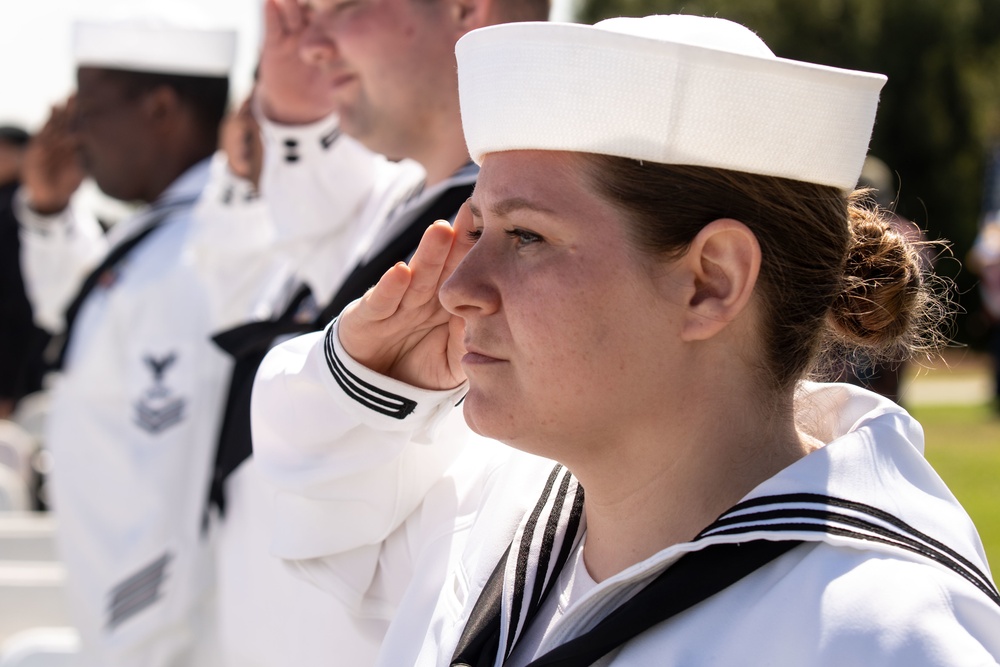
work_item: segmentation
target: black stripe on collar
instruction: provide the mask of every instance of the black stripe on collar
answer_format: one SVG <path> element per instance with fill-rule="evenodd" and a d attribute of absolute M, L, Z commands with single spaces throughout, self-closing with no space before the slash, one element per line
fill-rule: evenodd
<path fill-rule="evenodd" d="M 764 531 L 784 532 L 799 531 L 824 533 L 887 545 L 918 554 L 957 573 L 981 590 L 1000 606 L 1000 597 L 993 582 L 969 560 L 937 540 L 917 530 L 899 518 L 884 511 L 864 504 L 818 494 L 787 494 L 760 498 L 736 505 L 703 531 L 696 539 L 723 535 L 728 536 Z M 797 505 L 808 504 L 818 507 L 804 508 Z M 855 514 L 848 514 L 833 508 L 847 510 Z M 862 516 L 872 518 L 878 522 L 867 520 Z"/>
<path fill-rule="evenodd" d="M 528 517 L 516 545 L 512 545 L 509 561 L 505 569 L 506 579 L 512 582 L 511 595 L 511 607 L 506 615 L 507 625 L 500 631 L 504 642 L 501 649 L 506 660 L 550 593 L 578 541 L 577 537 L 582 520 L 584 491 L 569 470 L 557 463 L 550 474 L 538 503 Z M 516 559 L 513 554 L 513 548 L 517 549 Z"/>

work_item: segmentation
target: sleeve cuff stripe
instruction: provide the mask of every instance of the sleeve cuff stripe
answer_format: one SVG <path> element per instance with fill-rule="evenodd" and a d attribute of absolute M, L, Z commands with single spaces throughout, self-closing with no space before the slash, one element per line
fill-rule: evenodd
<path fill-rule="evenodd" d="M 411 399 L 388 392 L 362 380 L 354 374 L 350 372 L 336 354 L 335 346 L 332 338 L 335 334 L 335 328 L 330 326 L 325 336 L 324 350 L 328 367 L 335 380 L 347 395 L 371 410 L 390 417 L 401 420 L 410 415 L 417 408 L 417 403 Z"/>

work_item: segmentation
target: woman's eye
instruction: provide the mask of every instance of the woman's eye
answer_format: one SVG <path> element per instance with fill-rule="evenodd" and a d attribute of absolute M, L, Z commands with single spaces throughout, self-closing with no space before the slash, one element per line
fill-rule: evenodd
<path fill-rule="evenodd" d="M 518 245 L 522 247 L 542 242 L 543 238 L 539 235 L 522 229 L 514 229 L 506 230 L 507 236 L 515 240 Z"/>
<path fill-rule="evenodd" d="M 466 238 L 470 243 L 474 243 L 479 240 L 482 235 L 482 229 L 474 228 L 466 231 Z"/>

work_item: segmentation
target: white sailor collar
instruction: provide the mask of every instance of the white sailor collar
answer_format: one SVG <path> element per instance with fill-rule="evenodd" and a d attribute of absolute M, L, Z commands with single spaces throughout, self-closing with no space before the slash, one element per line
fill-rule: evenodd
<path fill-rule="evenodd" d="M 798 392 L 796 414 L 802 418 L 807 431 L 827 443 L 761 484 L 691 541 L 672 546 L 598 584 L 572 612 L 574 619 L 545 640 L 556 647 L 576 632 L 591 628 L 611 609 L 615 609 L 685 555 L 716 545 L 773 542 L 825 544 L 873 552 L 887 557 L 937 565 L 960 575 L 999 605 L 1000 597 L 991 578 L 983 547 L 968 515 L 922 456 L 923 438 L 919 424 L 898 405 L 870 392 L 849 385 L 804 383 Z M 508 655 L 569 555 L 578 546 L 587 528 L 581 490 L 566 469 L 556 465 L 534 511 L 524 516 L 500 565 L 504 570 L 499 649 Z"/>
<path fill-rule="evenodd" d="M 867 506 L 894 518 L 920 532 L 933 535 L 988 572 L 986 556 L 971 519 L 923 456 L 923 431 L 919 424 L 903 409 L 891 401 L 869 391 L 845 384 L 803 383 L 798 394 L 796 413 L 804 430 L 828 444 L 792 464 L 748 493 L 740 504 L 759 503 L 762 498 L 788 497 L 811 494 Z M 787 500 L 794 507 L 807 507 L 816 503 Z"/>
<path fill-rule="evenodd" d="M 803 383 L 798 393 L 796 413 L 808 433 L 827 443 L 756 487 L 693 540 L 670 547 L 604 581 L 601 586 L 626 589 L 665 569 L 685 554 L 718 543 L 743 543 L 755 540 L 823 542 L 928 563 L 932 561 L 963 576 L 1000 604 L 982 545 L 971 519 L 924 457 L 922 427 L 900 406 L 872 392 L 845 384 Z M 580 516 L 575 538 L 585 531 L 586 515 Z"/>
<path fill-rule="evenodd" d="M 935 562 L 963 576 L 1000 604 L 982 543 L 969 516 L 923 456 L 923 434 L 920 425 L 898 405 L 871 392 L 846 384 L 803 383 L 797 398 L 804 428 L 827 444 L 768 479 L 699 535 L 690 546 L 725 541 L 745 541 L 754 539 L 820 541 L 845 547 L 873 550 L 893 557 Z"/>

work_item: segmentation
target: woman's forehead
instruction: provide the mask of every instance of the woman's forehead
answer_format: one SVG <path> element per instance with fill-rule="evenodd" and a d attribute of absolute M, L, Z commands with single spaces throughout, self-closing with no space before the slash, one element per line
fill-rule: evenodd
<path fill-rule="evenodd" d="M 474 205 L 480 208 L 484 206 L 494 207 L 501 206 L 503 202 L 516 199 L 539 203 L 546 202 L 551 206 L 570 204 L 577 200 L 581 191 L 589 191 L 583 154 L 560 151 L 519 150 L 490 153 L 484 157 L 480 173 L 472 199 Z"/>

